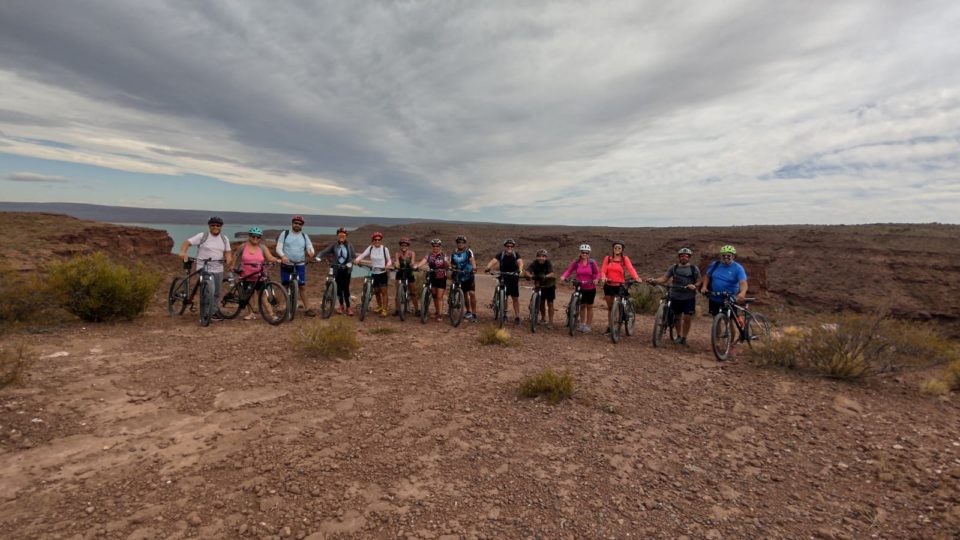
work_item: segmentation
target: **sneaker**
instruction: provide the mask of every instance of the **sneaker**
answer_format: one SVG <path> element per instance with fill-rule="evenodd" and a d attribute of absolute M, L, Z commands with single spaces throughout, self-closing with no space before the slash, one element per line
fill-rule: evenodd
<path fill-rule="evenodd" d="M 679 342 L 680 345 L 686 346 L 688 345 L 686 337 L 679 338 L 680 341 Z"/>
<path fill-rule="evenodd" d="M 213 321 L 224 321 L 225 319 L 219 312 L 212 314 L 211 319 Z"/>
<path fill-rule="evenodd" d="M 354 316 L 354 312 L 352 308 L 353 307 L 347 307 L 347 308 L 346 312 L 347 316 Z"/>
<path fill-rule="evenodd" d="M 316 311 L 312 309 L 309 309 L 304 312 L 305 316 L 310 317 L 315 317 L 317 316 L 317 312 Z"/>
<path fill-rule="evenodd" d="M 591 330 L 589 326 L 585 324 L 581 324 L 578 328 L 578 330 L 582 333 L 589 333 L 590 331 Z"/>
<path fill-rule="evenodd" d="M 676 336 L 672 341 L 673 344 L 677 344 L 678 345 L 683 343 L 683 338 L 679 336 Z"/>
<path fill-rule="evenodd" d="M 342 314 L 343 314 L 343 306 L 337 306 L 335 309 L 335 313 L 339 315 Z"/>
<path fill-rule="evenodd" d="M 611 330 L 610 327 L 607 327 L 603 333 L 604 336 L 610 335 L 611 334 Z"/>
<path fill-rule="evenodd" d="M 381 309 L 377 311 L 379 312 L 381 318 L 386 318 L 388 315 L 388 310 L 384 308 Z"/>

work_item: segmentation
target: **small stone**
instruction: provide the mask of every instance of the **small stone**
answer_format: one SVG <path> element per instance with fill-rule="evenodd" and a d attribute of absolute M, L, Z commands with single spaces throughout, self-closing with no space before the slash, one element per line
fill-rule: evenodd
<path fill-rule="evenodd" d="M 196 512 L 192 512 L 188 514 L 187 519 L 188 523 L 192 526 L 197 527 L 202 524 L 202 520 Z"/>
<path fill-rule="evenodd" d="M 87 508 L 86 506 L 85 512 L 88 514 L 92 514 L 95 510 L 96 509 L 92 506 L 88 506 Z"/>

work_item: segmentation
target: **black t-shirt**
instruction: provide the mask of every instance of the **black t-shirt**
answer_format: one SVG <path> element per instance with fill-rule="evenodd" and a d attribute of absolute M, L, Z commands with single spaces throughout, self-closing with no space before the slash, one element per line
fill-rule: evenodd
<path fill-rule="evenodd" d="M 519 268 L 518 259 L 522 258 L 518 252 L 514 251 L 512 255 L 505 252 L 501 252 L 494 258 L 498 261 L 500 272 L 518 272 Z"/>
<path fill-rule="evenodd" d="M 529 264 L 525 270 L 536 278 L 544 276 L 553 272 L 552 264 L 550 260 L 543 261 L 542 264 L 538 259 Z M 556 277 L 554 276 L 549 278 L 544 278 L 540 285 L 543 288 L 550 288 L 556 286 Z"/>

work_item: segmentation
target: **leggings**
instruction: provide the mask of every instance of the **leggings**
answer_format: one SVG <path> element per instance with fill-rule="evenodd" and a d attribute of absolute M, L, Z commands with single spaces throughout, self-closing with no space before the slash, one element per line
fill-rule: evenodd
<path fill-rule="evenodd" d="M 352 268 L 340 268 L 335 275 L 335 280 L 337 285 L 339 304 L 350 308 L 350 294 L 349 290 Z"/>

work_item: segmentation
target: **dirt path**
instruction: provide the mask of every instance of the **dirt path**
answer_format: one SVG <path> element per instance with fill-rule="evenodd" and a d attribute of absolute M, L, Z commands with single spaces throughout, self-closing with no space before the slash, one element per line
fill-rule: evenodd
<path fill-rule="evenodd" d="M 229 321 L 201 329 L 192 318 L 167 318 L 157 305 L 144 318 L 128 324 L 75 325 L 52 334 L 29 336 L 35 361 L 25 386 L 0 391 L 0 537 L 178 538 L 183 537 L 569 538 L 690 537 L 950 538 L 960 527 L 960 410 L 956 397 L 940 400 L 918 396 L 913 380 L 890 377 L 859 386 L 756 369 L 739 363 L 717 364 L 709 353 L 704 318 L 698 318 L 689 349 L 649 346 L 650 317 L 640 317 L 639 334 L 616 345 L 597 333 L 570 337 L 556 328 L 532 335 L 524 328 L 511 328 L 520 343 L 512 348 L 481 347 L 476 340 L 480 324 L 450 325 L 374 318 L 358 325 L 362 349 L 350 361 L 308 360 L 291 353 L 290 337 L 307 319 L 273 328 L 260 321 Z M 546 367 L 571 370 L 581 388 L 574 400 L 557 405 L 515 397 L 520 378 Z M 489 278 L 481 278 L 481 305 L 489 295 Z"/>

